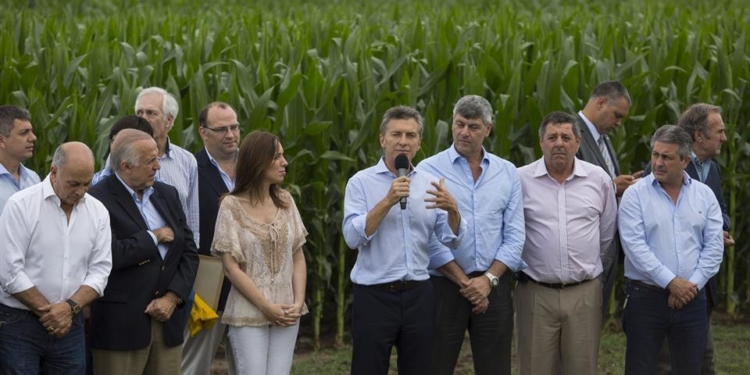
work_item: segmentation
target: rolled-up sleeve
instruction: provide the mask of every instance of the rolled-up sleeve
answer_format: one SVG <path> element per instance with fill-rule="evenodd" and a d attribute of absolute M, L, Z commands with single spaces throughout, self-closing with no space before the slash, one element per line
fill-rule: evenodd
<path fill-rule="evenodd" d="M 35 286 L 24 270 L 25 262 L 25 253 L 29 246 L 30 240 L 28 224 L 23 215 L 24 209 L 18 201 L 9 200 L 6 204 L 0 216 L 0 236 L 3 240 L 0 243 L 0 257 L 2 257 L 2 261 L 0 261 L 0 285 L 5 292 L 12 295 L 25 291 Z"/>
<path fill-rule="evenodd" d="M 525 240 L 525 229 L 522 188 L 516 169 L 511 168 L 507 170 L 511 175 L 508 177 L 514 180 L 508 205 L 503 213 L 503 230 L 502 241 L 496 253 L 494 258 L 504 264 L 513 271 L 516 272 L 528 267 L 521 257 Z"/>
<path fill-rule="evenodd" d="M 346 188 L 344 202 L 344 209 L 343 232 L 345 241 L 350 248 L 357 249 L 367 244 L 370 240 L 377 232 L 377 230 L 370 236 L 365 235 L 365 228 L 368 211 L 365 193 L 360 180 L 355 176 L 348 181 Z"/>
<path fill-rule="evenodd" d="M 112 256 L 111 247 L 112 243 L 111 239 L 112 233 L 110 226 L 110 220 L 106 209 L 102 207 L 103 212 L 99 216 L 96 229 L 97 233 L 89 261 L 88 272 L 83 282 L 83 284 L 88 286 L 95 290 L 100 297 L 103 296 L 112 267 Z"/>

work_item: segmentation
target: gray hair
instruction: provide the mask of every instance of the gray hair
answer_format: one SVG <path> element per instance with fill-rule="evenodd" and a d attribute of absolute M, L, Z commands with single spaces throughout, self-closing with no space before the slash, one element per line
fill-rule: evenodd
<path fill-rule="evenodd" d="M 123 161 L 132 166 L 137 166 L 140 161 L 140 156 L 134 146 L 134 143 L 146 139 L 153 141 L 153 138 L 146 133 L 142 131 L 134 129 L 122 129 L 117 135 L 111 146 L 110 167 L 113 171 L 118 172 L 122 170 L 122 166 L 121 165 Z"/>
<path fill-rule="evenodd" d="M 684 160 L 690 157 L 692 145 L 692 137 L 681 127 L 673 125 L 665 125 L 656 130 L 650 141 L 651 150 L 653 150 L 655 143 L 657 142 L 669 144 L 675 144 L 679 146 L 678 154 L 681 160 Z"/>
<path fill-rule="evenodd" d="M 382 119 L 380 126 L 380 134 L 384 136 L 387 129 L 387 126 L 390 121 L 395 119 L 402 120 L 414 119 L 418 125 L 418 132 L 421 138 L 423 129 L 423 125 L 422 118 L 420 114 L 416 109 L 406 106 L 398 106 L 390 108 L 386 111 Z"/>
<path fill-rule="evenodd" d="M 708 116 L 712 113 L 721 114 L 722 108 L 718 106 L 702 103 L 691 105 L 685 112 L 683 112 L 678 121 L 678 126 L 685 130 L 695 142 L 695 131 L 701 131 L 706 138 L 710 139 L 711 137 L 709 127 Z"/>
<path fill-rule="evenodd" d="M 576 138 L 581 138 L 581 132 L 576 119 L 572 116 L 570 114 L 558 111 L 554 111 L 545 116 L 543 120 L 539 129 L 539 136 L 541 140 L 546 132 L 547 125 L 552 124 L 566 124 L 570 123 L 572 127 L 573 132 Z"/>
<path fill-rule="evenodd" d="M 30 121 L 30 113 L 24 108 L 12 105 L 2 105 L 0 108 L 0 134 L 4 136 L 9 136 L 12 129 L 14 125 L 14 120 Z"/>
<path fill-rule="evenodd" d="M 620 82 L 614 81 L 609 81 L 607 82 L 601 83 L 596 86 L 591 93 L 590 98 L 595 98 L 606 97 L 609 104 L 613 104 L 621 99 L 625 99 L 629 107 L 631 104 L 631 99 L 627 90 Z"/>
<path fill-rule="evenodd" d="M 494 116 L 492 107 L 486 99 L 477 95 L 468 95 L 461 98 L 454 107 L 453 112 L 453 117 L 460 115 L 467 119 L 481 119 L 486 127 L 494 123 Z"/>
<path fill-rule="evenodd" d="M 135 106 L 135 111 L 137 112 L 139 103 L 142 98 L 143 97 L 150 94 L 158 94 L 162 95 L 163 100 L 162 105 L 162 111 L 167 118 L 171 116 L 174 120 L 176 118 L 179 112 L 179 105 L 177 101 L 174 96 L 165 90 L 161 88 L 157 87 L 149 87 L 141 90 L 136 99 Z"/>

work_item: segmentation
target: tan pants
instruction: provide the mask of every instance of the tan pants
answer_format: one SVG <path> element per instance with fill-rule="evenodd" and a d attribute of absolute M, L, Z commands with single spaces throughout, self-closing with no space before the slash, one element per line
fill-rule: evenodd
<path fill-rule="evenodd" d="M 557 375 L 559 370 L 558 361 L 561 360 L 562 375 L 575 375 L 596 374 L 602 315 L 602 288 L 599 280 L 595 279 L 589 282 L 569 288 L 555 289 L 542 286 L 531 281 L 517 284 L 516 293 L 519 375 Z"/>
<path fill-rule="evenodd" d="M 115 351 L 92 349 L 94 365 L 94 375 L 180 375 L 180 368 L 182 349 L 181 345 L 170 348 L 165 345 L 163 335 L 163 323 L 152 319 L 151 330 L 151 340 L 150 345 L 142 349 L 127 351 Z"/>

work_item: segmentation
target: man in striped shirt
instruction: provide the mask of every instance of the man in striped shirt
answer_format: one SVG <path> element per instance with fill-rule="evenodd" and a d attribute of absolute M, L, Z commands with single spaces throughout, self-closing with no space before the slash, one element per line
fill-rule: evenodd
<path fill-rule="evenodd" d="M 192 232 L 196 244 L 200 244 L 199 220 L 198 179 L 197 162 L 192 153 L 170 142 L 168 134 L 174 123 L 179 111 L 178 101 L 164 89 L 156 87 L 150 87 L 142 90 L 137 97 L 135 107 L 136 115 L 149 121 L 153 129 L 153 135 L 157 144 L 161 168 L 158 173 L 157 179 L 176 188 L 184 211 L 186 216 L 188 225 Z"/>

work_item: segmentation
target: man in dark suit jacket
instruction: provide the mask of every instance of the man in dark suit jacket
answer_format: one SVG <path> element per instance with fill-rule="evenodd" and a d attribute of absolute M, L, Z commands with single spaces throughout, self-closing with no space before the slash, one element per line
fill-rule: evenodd
<path fill-rule="evenodd" d="M 681 115 L 678 124 L 692 136 L 693 141 L 691 159 L 685 170 L 691 178 L 700 181 L 709 186 L 714 193 L 721 209 L 723 217 L 724 243 L 725 247 L 734 245 L 734 240 L 728 232 L 731 228 L 730 219 L 721 188 L 721 176 L 717 163 L 711 159 L 720 154 L 722 144 L 727 140 L 720 107 L 707 104 L 699 103 L 691 106 Z M 711 311 L 720 303 L 719 296 L 718 273 L 706 284 L 708 320 L 708 333 L 701 374 L 706 375 L 715 374 L 715 360 L 712 330 L 710 321 Z M 662 345 L 662 354 L 659 366 L 659 374 L 671 374 L 671 367 L 668 344 Z"/>
<path fill-rule="evenodd" d="M 621 174 L 618 158 L 607 135 L 613 131 L 621 125 L 621 121 L 629 112 L 631 101 L 627 90 L 620 82 L 610 81 L 597 85 L 592 92 L 584 109 L 578 113 L 577 120 L 581 133 L 581 144 L 575 157 L 601 167 L 612 177 L 616 187 L 616 195 L 619 199 L 627 187 L 631 185 L 643 174 L 642 170 L 632 175 Z M 606 255 L 601 258 L 604 270 L 600 276 L 603 289 L 602 321 L 606 322 L 609 315 L 609 302 L 616 278 L 618 259 L 621 253 L 619 238 L 616 235 Z"/>
<path fill-rule="evenodd" d="M 205 147 L 195 154 L 198 165 L 200 228 L 202 235 L 200 239 L 199 254 L 211 255 L 210 251 L 221 197 L 233 189 L 240 133 L 236 112 L 226 103 L 214 102 L 203 108 L 199 115 L 199 131 Z M 227 347 L 225 351 L 230 374 L 234 373 L 233 357 L 230 348 L 230 342 L 226 338 L 226 326 L 219 321 L 210 329 L 203 329 L 194 336 L 187 334 L 183 349 L 182 374 L 209 375 L 212 360 L 222 339 Z M 231 285 L 228 279 L 224 280 L 217 311 L 221 317 Z"/>
<path fill-rule="evenodd" d="M 130 128 L 120 132 L 112 145 L 111 164 L 114 173 L 91 189 L 89 193 L 103 203 L 109 212 L 113 239 L 112 249 L 113 267 L 103 296 L 92 304 L 92 345 L 94 357 L 94 372 L 98 374 L 180 374 L 181 346 L 187 316 L 179 311 L 193 286 L 198 265 L 197 250 L 176 190 L 173 186 L 154 181 L 154 177 L 159 168 L 158 151 L 155 141 L 146 133 Z"/>

